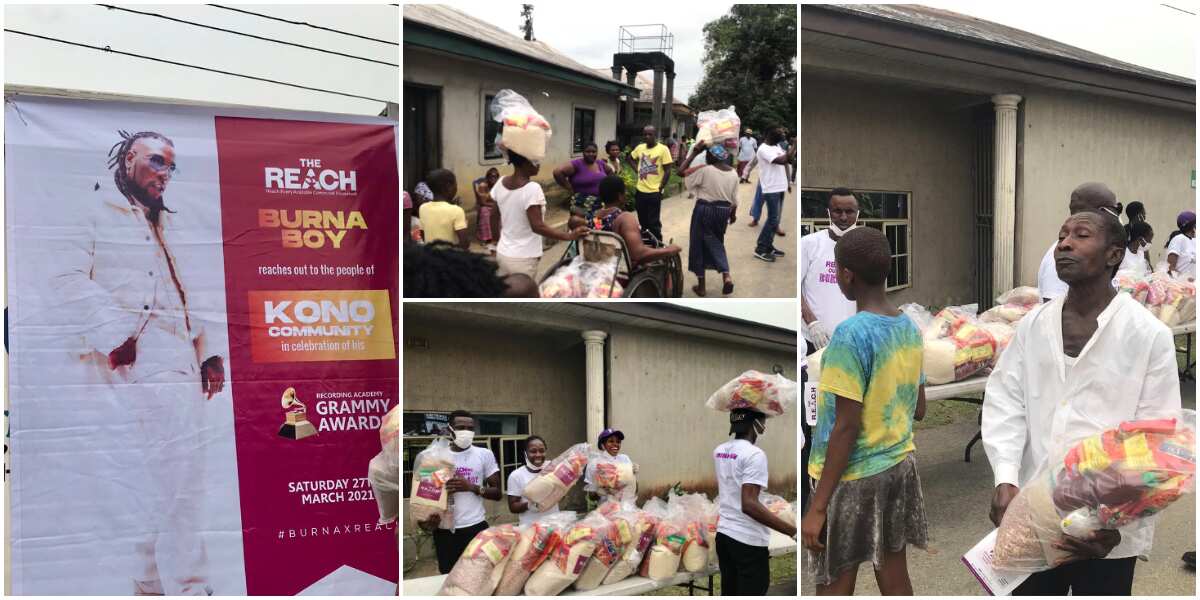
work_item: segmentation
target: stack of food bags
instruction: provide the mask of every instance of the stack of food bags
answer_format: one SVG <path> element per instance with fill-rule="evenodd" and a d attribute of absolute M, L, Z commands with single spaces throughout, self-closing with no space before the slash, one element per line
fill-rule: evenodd
<path fill-rule="evenodd" d="M 1118 272 L 1115 282 L 1119 291 L 1129 293 L 1136 300 L 1145 306 L 1157 318 L 1170 327 L 1195 320 L 1196 312 L 1195 287 L 1194 283 L 1175 279 L 1164 273 L 1159 272 L 1146 276 L 1127 271 Z"/>
<path fill-rule="evenodd" d="M 996 341 L 997 350 L 993 364 L 996 362 L 1015 334 L 1015 327 L 1021 319 L 1041 303 L 1040 291 L 1036 288 L 1027 286 L 1022 286 L 1009 291 L 997 298 L 995 306 L 982 314 L 979 319 L 982 327 L 988 331 Z"/>
<path fill-rule="evenodd" d="M 581 254 L 574 257 L 570 263 L 559 267 L 539 285 L 539 293 L 541 298 L 622 298 L 623 288 L 616 278 L 620 258 L 614 257 L 597 261 L 589 261 Z"/>
<path fill-rule="evenodd" d="M 655 542 L 646 554 L 639 571 L 639 575 L 658 581 L 670 579 L 678 572 L 684 547 L 688 540 L 688 518 L 680 509 L 678 505 L 672 506 L 668 505 L 666 514 L 657 525 L 655 532 Z"/>
<path fill-rule="evenodd" d="M 1127 422 L 1073 444 L 1062 458 L 1049 460 L 1021 489 L 1006 511 L 997 534 L 994 552 L 995 567 L 1006 571 L 1035 572 L 1055 567 L 1072 558 L 1068 552 L 1054 546 L 1066 535 L 1084 539 L 1100 529 L 1118 529 L 1158 513 L 1183 495 L 1194 490 L 1195 462 L 1195 430 L 1172 419 Z"/>
<path fill-rule="evenodd" d="M 584 442 L 572 446 L 544 466 L 540 475 L 529 482 L 524 491 L 524 496 L 529 502 L 533 511 L 542 512 L 558 503 L 582 475 L 588 461 L 590 446 Z"/>
<path fill-rule="evenodd" d="M 697 142 L 703 141 L 707 143 L 709 147 L 732 139 L 736 140 L 740 134 L 741 122 L 733 105 L 725 109 L 701 111 L 697 116 L 697 123 L 698 127 Z"/>
<path fill-rule="evenodd" d="M 603 580 L 604 585 L 618 582 L 637 572 L 646 554 L 654 542 L 656 527 L 666 513 L 666 504 L 659 498 L 653 498 L 646 502 L 642 509 L 636 511 L 629 529 L 629 542 L 625 544 L 621 555 Z"/>
<path fill-rule="evenodd" d="M 935 385 L 961 381 L 984 371 L 992 366 L 996 355 L 996 342 L 992 335 L 981 326 L 975 315 L 975 305 L 960 307 L 948 307 L 939 312 L 924 329 L 924 367 L 927 382 Z"/>
<path fill-rule="evenodd" d="M 796 526 L 796 514 L 795 507 L 785 499 L 777 495 L 761 492 L 759 498 L 761 504 L 771 512 L 792 526 Z"/>
<path fill-rule="evenodd" d="M 707 530 L 708 515 L 711 511 L 712 504 L 704 494 L 698 493 L 692 493 L 681 495 L 670 495 L 668 502 L 668 511 L 674 510 L 681 514 L 686 525 L 684 530 L 685 542 L 681 552 L 681 566 L 684 571 L 695 573 L 704 570 L 708 563 L 709 553 Z"/>
<path fill-rule="evenodd" d="M 632 502 L 636 496 L 636 483 L 632 463 L 620 461 L 607 452 L 603 451 L 597 451 L 592 453 L 589 463 L 592 482 L 586 491 L 593 491 L 606 498 L 615 499 L 619 508 L 621 502 Z"/>
<path fill-rule="evenodd" d="M 490 109 L 493 120 L 501 124 L 497 146 L 503 151 L 512 151 L 532 161 L 540 161 L 545 158 L 547 144 L 552 134 L 551 126 L 532 106 L 524 97 L 510 89 L 503 89 L 498 92 L 492 102 Z"/>
<path fill-rule="evenodd" d="M 453 529 L 453 512 L 449 494 L 445 487 L 446 482 L 453 478 L 455 473 L 455 466 L 453 454 L 446 439 L 438 438 L 416 457 L 411 481 L 410 516 L 415 525 L 426 522 L 436 515 L 439 519 L 438 526 L 443 529 Z"/>
<path fill-rule="evenodd" d="M 438 592 L 439 596 L 490 596 L 496 588 L 510 555 L 520 538 L 520 533 L 512 523 L 488 528 L 475 536 L 457 561 Z"/>
<path fill-rule="evenodd" d="M 794 404 L 797 394 L 797 383 L 777 374 L 768 374 L 753 370 L 749 370 L 725 384 L 711 395 L 706 404 L 708 408 L 724 412 L 728 412 L 737 409 L 751 409 L 762 413 L 769 417 L 781 416 Z"/>
<path fill-rule="evenodd" d="M 636 506 L 626 505 L 623 509 L 609 515 L 602 515 L 608 520 L 609 526 L 598 530 L 596 548 L 590 560 L 574 585 L 575 590 L 588 591 L 598 588 L 623 553 L 625 546 L 631 539 L 631 522 L 636 519 Z"/>
<path fill-rule="evenodd" d="M 379 524 L 386 524 L 397 520 L 399 511 L 399 416 L 400 410 L 398 404 L 384 416 L 380 429 L 381 451 L 368 464 L 368 479 L 375 497 L 380 515 Z"/>
<path fill-rule="evenodd" d="M 710 567 L 718 567 L 718 559 L 716 549 L 716 540 L 717 530 L 719 523 L 719 503 L 715 500 L 710 505 L 705 516 L 706 532 L 706 537 L 709 552 L 708 561 Z"/>
<path fill-rule="evenodd" d="M 611 536 L 612 523 L 600 514 L 591 513 L 564 533 L 560 541 L 553 549 L 548 559 L 543 562 L 528 580 L 524 588 L 525 596 L 552 596 L 557 595 L 573 584 L 580 576 L 594 553 L 599 542 L 607 536 Z"/>
<path fill-rule="evenodd" d="M 521 536 L 519 541 L 504 569 L 495 591 L 496 596 L 512 596 L 521 594 L 528 579 L 540 567 L 560 541 L 562 536 L 576 520 L 576 512 L 561 511 L 541 518 L 520 530 Z"/>

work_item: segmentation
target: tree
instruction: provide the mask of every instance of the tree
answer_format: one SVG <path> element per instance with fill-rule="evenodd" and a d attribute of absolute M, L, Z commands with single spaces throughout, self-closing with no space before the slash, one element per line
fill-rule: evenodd
<path fill-rule="evenodd" d="M 734 105 L 744 126 L 760 131 L 771 126 L 787 127 L 794 135 L 797 129 L 796 27 L 798 22 L 795 4 L 735 4 L 728 14 L 706 24 L 704 28 L 705 39 L 704 76 L 689 100 L 689 105 L 698 110 L 714 110 Z"/>

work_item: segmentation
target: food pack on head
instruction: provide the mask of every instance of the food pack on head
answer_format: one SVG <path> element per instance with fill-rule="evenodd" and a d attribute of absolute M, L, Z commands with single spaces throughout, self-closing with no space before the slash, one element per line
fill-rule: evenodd
<path fill-rule="evenodd" d="M 538 512 L 542 512 L 558 503 L 581 477 L 588 461 L 590 446 L 586 443 L 579 443 L 569 448 L 544 466 L 540 474 L 528 483 L 524 491 L 524 496 L 529 502 L 532 509 Z"/>
<path fill-rule="evenodd" d="M 735 107 L 731 105 L 726 109 L 701 111 L 697 116 L 697 124 L 698 128 L 697 141 L 703 141 L 711 145 L 738 138 L 741 130 L 741 122 L 736 112 Z"/>
<path fill-rule="evenodd" d="M 589 462 L 592 482 L 586 489 L 617 502 L 616 508 L 620 508 L 620 502 L 631 502 L 636 496 L 636 482 L 632 464 L 621 461 L 607 452 L 603 451 L 593 451 Z"/>
<path fill-rule="evenodd" d="M 498 596 L 512 596 L 521 594 L 527 581 L 532 574 L 548 557 L 563 535 L 576 520 L 576 512 L 561 511 L 543 517 L 528 525 L 520 528 L 521 537 L 504 569 L 494 593 Z"/>
<path fill-rule="evenodd" d="M 656 527 L 666 512 L 666 504 L 659 498 L 653 498 L 646 502 L 643 508 L 635 511 L 631 517 L 616 516 L 617 519 L 625 518 L 628 525 L 628 540 L 625 544 L 621 555 L 609 571 L 602 583 L 605 585 L 618 582 L 636 573 L 646 554 L 654 542 Z M 618 528 L 624 537 L 626 531 L 618 521 Z"/>
<path fill-rule="evenodd" d="M 622 298 L 623 288 L 616 278 L 620 259 L 614 256 L 602 261 L 587 261 L 581 253 L 573 258 L 568 264 L 561 266 L 539 285 L 539 293 L 542 298 Z"/>
<path fill-rule="evenodd" d="M 763 413 L 768 417 L 780 416 L 790 409 L 797 399 L 797 383 L 778 374 L 768 374 L 753 370 L 749 370 L 725 384 L 711 395 L 706 404 L 708 408 L 724 412 L 746 408 Z"/>
<path fill-rule="evenodd" d="M 598 529 L 596 539 L 596 548 L 591 558 L 574 584 L 574 589 L 582 591 L 588 591 L 598 588 L 622 555 L 626 542 L 631 537 L 628 530 L 629 524 L 629 514 L 625 512 L 617 512 L 609 516 L 599 515 L 606 518 L 608 526 Z"/>
<path fill-rule="evenodd" d="M 527 581 L 524 590 L 526 596 L 552 596 L 557 595 L 573 584 L 580 576 L 591 559 L 602 536 L 609 536 L 613 527 L 611 521 L 596 513 L 592 513 L 569 528 L 562 536 L 560 541 L 553 549 L 550 555 L 538 568 Z"/>
<path fill-rule="evenodd" d="M 496 94 L 490 106 L 490 110 L 493 120 L 501 124 L 497 147 L 504 151 L 512 151 L 532 161 L 540 161 L 544 159 L 548 142 L 552 134 L 552 130 L 549 124 L 532 106 L 524 97 L 510 89 L 503 89 Z"/>
<path fill-rule="evenodd" d="M 490 527 L 476 535 L 469 544 L 448 575 L 438 593 L 439 596 L 490 596 L 496 588 L 511 553 L 520 540 L 520 533 L 512 523 Z"/>
<path fill-rule="evenodd" d="M 924 355 L 924 366 L 927 383 L 936 385 L 965 380 L 988 369 L 993 365 L 997 350 L 996 341 L 988 331 L 982 327 L 975 315 L 975 304 L 964 307 L 949 307 L 939 312 L 933 319 L 923 333 L 925 342 Z"/>
<path fill-rule="evenodd" d="M 446 438 L 438 438 L 416 457 L 411 481 L 410 516 L 415 525 L 425 522 L 436 516 L 440 518 L 438 528 L 453 529 L 453 509 L 450 496 L 445 486 L 448 481 L 454 477 L 455 471 L 454 455 Z"/>
<path fill-rule="evenodd" d="M 796 526 L 796 516 L 795 507 L 783 497 L 765 492 L 761 492 L 759 496 L 760 503 L 771 512 L 792 526 Z"/>
<path fill-rule="evenodd" d="M 1195 461 L 1195 430 L 1173 419 L 1122 422 L 1118 427 L 1095 434 L 1073 444 L 1066 453 L 1052 453 L 1060 458 L 1048 460 L 1021 489 L 1006 511 L 997 534 L 994 555 L 996 568 L 1009 571 L 1036 572 L 1052 568 L 1072 558 L 1069 552 L 1054 546 L 1066 535 L 1084 539 L 1100 529 L 1117 529 L 1157 514 L 1183 495 L 1194 491 Z"/>

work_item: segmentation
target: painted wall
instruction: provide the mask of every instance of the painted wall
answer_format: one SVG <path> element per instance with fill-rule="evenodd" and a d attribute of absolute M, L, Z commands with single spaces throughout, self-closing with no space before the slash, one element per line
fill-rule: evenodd
<path fill-rule="evenodd" d="M 1057 237 L 1058 230 L 1068 215 L 1069 193 L 1082 182 L 1095 181 L 1105 182 L 1124 205 L 1136 200 L 1144 204 L 1156 237 L 1150 253 L 1155 264 L 1164 259 L 1166 238 L 1175 228 L 1175 216 L 1184 209 L 1194 210 L 1196 190 L 1188 183 L 1196 160 L 1195 112 L 1178 111 L 1085 94 L 1047 90 L 1030 93 L 1020 105 L 1024 122 L 1018 193 L 1017 282 L 1035 286 L 1041 258 Z"/>
<path fill-rule="evenodd" d="M 971 302 L 974 294 L 974 207 L 972 181 L 972 121 L 968 104 L 963 98 L 846 79 L 834 79 L 802 73 L 801 132 L 801 186 L 827 188 L 844 186 L 854 190 L 911 191 L 912 286 L 892 293 L 889 298 L 897 304 L 916 302 L 923 305 L 943 306 Z"/>
<path fill-rule="evenodd" d="M 494 166 L 506 175 L 512 170 L 502 159 L 483 159 L 483 138 L 484 96 L 506 88 L 512 89 L 526 98 L 551 125 L 553 133 L 547 154 L 537 179 L 551 196 L 566 193 L 553 182 L 553 169 L 579 155 L 572 154 L 572 142 L 574 107 L 595 109 L 595 140 L 599 145 L 616 136 L 617 97 L 556 80 L 538 78 L 526 72 L 429 52 L 405 46 L 403 82 L 442 87 L 442 166 L 456 173 L 464 209 L 471 211 L 475 205 L 471 182 Z M 404 152 L 421 150 L 405 148 Z"/>

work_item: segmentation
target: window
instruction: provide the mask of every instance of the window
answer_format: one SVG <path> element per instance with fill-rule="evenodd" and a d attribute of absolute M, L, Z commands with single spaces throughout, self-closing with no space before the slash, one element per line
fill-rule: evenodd
<path fill-rule="evenodd" d="M 854 192 L 860 208 L 859 224 L 883 231 L 888 240 L 891 257 L 891 268 L 886 283 L 888 292 L 911 286 L 912 272 L 911 243 L 911 192 L 863 191 Z M 829 189 L 806 188 L 801 190 L 801 236 L 828 228 L 830 222 L 827 211 L 830 197 Z"/>
<path fill-rule="evenodd" d="M 488 160 L 500 159 L 503 155 L 496 146 L 495 142 L 500 130 L 500 125 L 492 119 L 491 110 L 491 104 L 495 96 L 493 95 L 485 95 L 483 101 L 483 108 L 482 112 L 483 124 L 483 159 Z"/>
<path fill-rule="evenodd" d="M 472 445 L 490 449 L 495 457 L 500 468 L 500 483 L 502 496 L 507 494 L 507 480 L 510 473 L 524 464 L 524 443 L 530 432 L 530 415 L 515 413 L 473 413 L 476 420 L 476 433 Z M 403 416 L 403 465 L 404 497 L 409 497 L 411 490 L 412 472 L 416 456 L 433 442 L 447 426 L 449 411 L 404 411 Z"/>
<path fill-rule="evenodd" d="M 595 141 L 595 111 L 591 109 L 581 108 L 576 107 L 574 110 L 573 131 L 573 154 L 581 154 L 587 144 Z"/>

